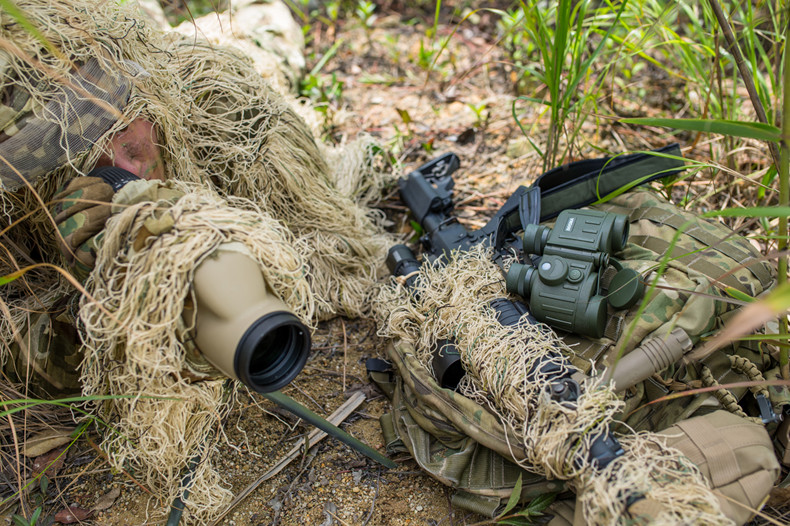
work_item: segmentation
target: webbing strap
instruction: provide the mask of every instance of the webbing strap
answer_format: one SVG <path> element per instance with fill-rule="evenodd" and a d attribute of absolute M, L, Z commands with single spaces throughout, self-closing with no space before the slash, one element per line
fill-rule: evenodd
<path fill-rule="evenodd" d="M 564 342 L 570 347 L 572 353 L 570 357 L 572 364 L 577 368 L 586 374 L 590 371 L 593 363 L 599 363 L 600 361 L 611 346 L 611 342 L 598 340 L 594 340 L 568 333 L 563 333 L 561 337 Z"/>
<path fill-rule="evenodd" d="M 740 477 L 739 464 L 732 447 L 720 438 L 721 430 L 717 430 L 706 419 L 694 419 L 680 422 L 676 424 L 686 434 L 693 444 L 697 447 L 698 451 L 693 453 L 683 450 L 694 464 L 701 465 L 703 460 L 707 463 L 710 477 L 714 487 L 720 487 L 725 486 Z M 732 434 L 733 430 L 728 428 L 728 433 Z"/>
<path fill-rule="evenodd" d="M 642 153 L 578 161 L 555 168 L 538 177 L 533 186 L 539 187 L 541 191 L 541 221 L 553 218 L 563 210 L 571 208 L 578 208 L 588 205 L 613 192 L 629 185 L 636 185 L 679 173 L 683 168 L 680 149 L 676 143 L 653 151 L 656 153 L 673 156 L 667 157 Z"/>
<path fill-rule="evenodd" d="M 675 257 L 676 255 L 690 253 L 688 256 L 680 257 L 675 260 L 701 273 L 747 294 L 751 294 L 754 292 L 746 288 L 733 274 L 723 276 L 722 268 L 703 258 L 698 258 L 698 253 L 690 248 L 676 244 L 670 257 Z M 658 254 L 666 254 L 669 250 L 671 243 L 663 239 L 652 236 L 644 235 L 631 235 L 629 239 L 630 242 L 648 249 Z"/>
<path fill-rule="evenodd" d="M 773 280 L 769 270 L 756 258 L 749 252 L 736 246 L 734 242 L 729 242 L 725 239 L 722 239 L 698 225 L 691 224 L 682 232 L 709 248 L 717 251 L 736 261 L 741 262 L 760 282 L 764 290 L 768 288 Z M 645 219 L 658 224 L 668 226 L 678 231 L 688 222 L 682 216 L 675 214 L 670 211 L 656 207 L 647 207 L 640 213 L 636 214 L 632 217 L 633 221 Z M 693 258 L 689 266 L 695 268 L 693 259 L 703 260 L 700 254 L 696 253 L 688 257 Z"/>

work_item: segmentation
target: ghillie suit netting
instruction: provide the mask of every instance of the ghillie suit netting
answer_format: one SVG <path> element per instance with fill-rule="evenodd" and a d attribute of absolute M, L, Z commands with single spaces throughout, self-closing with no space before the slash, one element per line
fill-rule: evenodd
<path fill-rule="evenodd" d="M 201 456 L 186 503 L 191 520 L 205 523 L 230 499 L 205 454 L 219 441 L 217 425 L 234 397 L 218 379 L 192 383 L 187 350 L 178 337 L 178 320 L 193 270 L 201 260 L 223 242 L 241 242 L 258 263 L 271 288 L 306 323 L 338 314 L 361 315 L 390 241 L 383 231 L 383 214 L 367 207 L 387 178 L 374 168 L 376 151 L 370 140 L 361 139 L 339 150 L 321 146 L 285 96 L 275 91 L 249 60 L 236 51 L 156 28 L 131 5 L 100 1 L 23 1 L 16 2 L 30 25 L 20 23 L 7 12 L 0 12 L 0 65 L 4 70 L 0 92 L 12 95 L 2 119 L 24 116 L 13 131 L 31 147 L 14 152 L 6 140 L 1 171 L 4 230 L 0 271 L 4 276 L 24 267 L 39 265 L 0 290 L 4 315 L 0 327 L 0 359 L 6 361 L 31 312 L 47 312 L 74 287 L 55 267 L 63 263 L 55 242 L 57 232 L 46 206 L 68 179 L 87 173 L 107 150 L 108 140 L 139 117 L 153 123 L 166 179 L 186 193 L 177 203 L 141 204 L 128 207 L 107 223 L 104 244 L 77 311 L 77 301 L 71 301 L 62 312 L 81 318 L 86 353 L 82 380 L 87 394 L 133 396 L 95 404 L 96 415 L 106 420 L 118 434 L 108 434 L 103 446 L 116 467 L 132 464 L 159 492 L 158 513 L 178 494 L 181 478 L 190 458 Z M 135 246 L 147 219 L 160 220 L 163 208 L 171 207 L 172 225 Z"/>
<path fill-rule="evenodd" d="M 415 353 L 416 362 L 432 371 L 432 352 L 438 340 L 452 340 L 459 352 L 465 373 L 457 392 L 493 412 L 502 424 L 497 434 L 507 439 L 507 450 L 499 453 L 518 462 L 525 469 L 550 479 L 566 480 L 576 490 L 587 524 L 619 524 L 629 520 L 626 511 L 626 502 L 641 499 L 654 505 L 651 524 L 728 524 L 733 523 L 721 513 L 718 501 L 700 472 L 680 451 L 666 446 L 663 438 L 646 432 L 618 437 L 625 453 L 599 471 L 591 461 L 590 448 L 597 432 L 611 423 L 623 404 L 609 386 L 591 378 L 582 385 L 582 393 L 572 406 L 552 400 L 546 389 L 551 381 L 547 375 L 535 371 L 534 364 L 553 361 L 558 368 L 568 368 L 567 362 L 552 357 L 551 351 L 570 350 L 547 326 L 528 324 L 507 327 L 499 323 L 490 301 L 507 296 L 501 273 L 488 254 L 479 247 L 467 253 L 457 254 L 444 266 L 424 264 L 411 291 L 394 279 L 392 285 L 382 289 L 376 303 L 381 335 L 399 340 Z"/>

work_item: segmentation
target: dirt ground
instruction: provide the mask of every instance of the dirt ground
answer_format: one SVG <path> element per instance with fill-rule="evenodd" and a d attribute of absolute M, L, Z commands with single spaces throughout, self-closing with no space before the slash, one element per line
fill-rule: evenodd
<path fill-rule="evenodd" d="M 452 24 L 439 26 L 440 37 L 452 34 L 452 43 L 441 55 L 430 73 L 418 65 L 421 39 L 427 45 L 425 33 L 432 23 L 432 13 L 416 14 L 417 21 L 403 13 L 382 12 L 370 31 L 354 24 L 312 28 L 312 49 L 325 49 L 341 38 L 344 42 L 320 72 L 327 83 L 332 74 L 342 85 L 342 99 L 330 101 L 324 130 L 330 140 L 341 142 L 363 132 L 376 136 L 386 148 L 394 151 L 404 173 L 437 155 L 451 151 L 459 154 L 463 166 L 457 174 L 459 214 L 471 227 L 481 226 L 519 184 L 529 184 L 542 170 L 539 156 L 529 146 L 512 118 L 513 74 L 492 37 L 494 18 L 485 13 L 454 31 Z M 402 456 L 394 459 L 400 467 L 388 471 L 329 437 L 270 480 L 263 482 L 220 523 L 234 525 L 404 525 L 457 526 L 477 523 L 485 518 L 452 508 L 449 489 L 420 471 L 414 461 Z M 337 319 L 321 324 L 314 336 L 313 352 L 303 372 L 284 392 L 319 414 L 328 415 L 359 389 L 368 399 L 341 427 L 383 452 L 378 418 L 388 411 L 388 401 L 366 380 L 365 359 L 385 356 L 385 341 L 377 337 L 373 320 Z M 244 395 L 223 426 L 230 445 L 219 443 L 217 464 L 226 482 L 237 495 L 270 468 L 311 430 L 257 395 Z M 150 497 L 123 473 L 113 473 L 86 440 L 70 451 L 62 472 L 51 482 L 63 491 L 47 508 L 52 514 L 70 504 L 92 510 L 111 490 L 120 489 L 120 497 L 82 523 L 116 526 L 148 523 L 146 511 L 170 505 Z M 645 137 L 629 129 L 618 129 L 590 121 L 582 131 L 586 143 L 581 154 L 596 155 L 592 147 L 617 149 L 658 147 L 670 142 L 657 136 Z M 391 218 L 393 232 L 407 232 L 410 226 L 394 190 L 379 204 Z M 647 75 L 637 82 L 659 84 L 664 80 Z M 669 91 L 651 90 L 656 98 Z M 539 142 L 542 131 L 539 125 L 534 129 Z"/>
<path fill-rule="evenodd" d="M 278 475 L 262 484 L 222 520 L 220 524 L 241 525 L 367 524 L 371 525 L 442 524 L 468 524 L 476 521 L 476 517 L 450 508 L 447 488 L 422 473 L 413 461 L 396 457 L 399 469 L 387 470 L 335 440 L 327 437 L 306 455 L 298 458 Z M 313 353 L 303 372 L 285 391 L 316 413 L 328 415 L 343 403 L 353 391 L 362 390 L 368 399 L 341 427 L 366 443 L 384 450 L 377 417 L 388 411 L 388 401 L 367 382 L 364 362 L 368 357 L 383 356 L 384 341 L 375 336 L 375 328 L 370 321 L 337 319 L 321 326 L 315 335 Z M 294 417 L 256 395 L 244 396 L 225 424 L 225 431 L 234 447 L 221 446 L 216 464 L 236 495 L 261 476 L 296 444 L 300 443 L 311 428 L 296 421 Z M 146 523 L 146 506 L 169 505 L 151 500 L 122 474 L 105 473 L 103 477 L 91 476 L 82 487 L 79 494 L 72 493 L 71 498 L 85 508 L 91 508 L 100 497 L 115 487 L 121 487 L 121 495 L 114 505 L 94 518 L 94 524 L 128 526 Z"/>

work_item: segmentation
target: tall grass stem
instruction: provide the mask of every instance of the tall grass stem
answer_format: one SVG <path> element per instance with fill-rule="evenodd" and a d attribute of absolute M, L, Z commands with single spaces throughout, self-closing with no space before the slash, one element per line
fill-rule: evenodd
<path fill-rule="evenodd" d="M 788 51 L 788 38 L 790 38 L 790 26 L 786 26 L 785 31 L 785 38 L 783 82 L 782 132 L 780 161 L 778 179 L 779 177 L 779 206 L 790 206 L 790 91 L 790 51 Z M 778 232 L 779 236 L 778 243 L 778 252 L 783 254 L 788 245 L 788 228 L 787 217 L 779 217 Z M 780 371 L 784 379 L 790 379 L 790 356 L 787 348 L 780 348 Z M 787 274 L 788 270 L 787 255 L 781 255 L 778 260 L 777 266 L 778 274 L 778 285 L 780 286 L 787 282 Z M 780 334 L 788 334 L 788 323 L 786 312 L 780 319 Z"/>
<path fill-rule="evenodd" d="M 721 6 L 717 0 L 709 0 L 709 2 L 727 42 L 730 52 L 734 58 L 745 87 L 755 110 L 756 115 L 760 122 L 768 124 L 774 124 L 768 122 L 765 110 L 760 99 L 751 73 L 745 61 L 742 53 L 735 38 L 733 31 Z M 779 152 L 777 146 L 774 142 L 768 142 L 769 149 L 775 166 L 779 166 L 780 158 Z"/>

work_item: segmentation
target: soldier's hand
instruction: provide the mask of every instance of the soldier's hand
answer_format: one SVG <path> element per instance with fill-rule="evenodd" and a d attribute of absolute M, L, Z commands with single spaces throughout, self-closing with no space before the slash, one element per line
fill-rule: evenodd
<path fill-rule="evenodd" d="M 115 192 L 112 186 L 99 177 L 86 176 L 72 179 L 54 198 L 51 211 L 60 234 L 58 238 L 58 246 L 67 263 L 78 278 L 85 279 L 95 264 L 96 254 L 101 242 L 104 226 L 112 211 L 110 203 Z"/>

